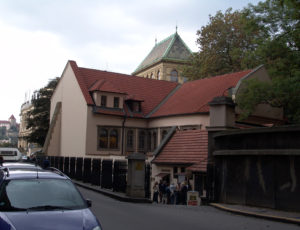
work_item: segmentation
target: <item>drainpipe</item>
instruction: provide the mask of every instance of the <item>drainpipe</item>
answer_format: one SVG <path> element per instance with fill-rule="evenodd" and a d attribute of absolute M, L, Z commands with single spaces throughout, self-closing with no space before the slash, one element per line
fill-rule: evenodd
<path fill-rule="evenodd" d="M 124 109 L 125 107 L 125 103 L 123 103 L 123 109 L 125 114 L 123 118 L 122 127 L 122 142 L 121 146 L 122 150 L 121 151 L 121 155 L 124 155 L 124 145 L 125 129 L 125 124 L 127 116 L 126 110 Z"/>

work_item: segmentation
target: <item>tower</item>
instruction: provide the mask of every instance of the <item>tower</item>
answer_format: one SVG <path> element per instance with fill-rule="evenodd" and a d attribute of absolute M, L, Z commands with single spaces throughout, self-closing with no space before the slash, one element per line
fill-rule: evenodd
<path fill-rule="evenodd" d="M 132 74 L 137 76 L 161 80 L 173 81 L 181 83 L 185 82 L 186 78 L 182 74 L 182 68 L 187 62 L 189 58 L 192 54 L 192 52 L 184 42 L 178 34 L 176 29 L 176 32 L 167 38 L 160 42 L 155 45 L 150 52 Z"/>

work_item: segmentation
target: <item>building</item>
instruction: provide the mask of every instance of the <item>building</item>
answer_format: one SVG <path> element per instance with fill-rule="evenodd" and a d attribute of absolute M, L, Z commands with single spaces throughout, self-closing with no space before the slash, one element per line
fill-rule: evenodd
<path fill-rule="evenodd" d="M 170 182 L 177 183 L 179 179 L 189 179 L 193 187 L 202 185 L 206 171 L 205 167 L 207 156 L 207 136 L 206 127 L 210 125 L 211 119 L 221 119 L 217 117 L 210 117 L 210 110 L 209 103 L 216 97 L 225 95 L 234 99 L 244 85 L 246 79 L 255 78 L 265 81 L 269 80 L 267 73 L 263 66 L 253 69 L 200 80 L 192 81 L 181 84 L 170 81 L 164 81 L 86 68 L 78 67 L 75 61 L 69 61 L 66 66 L 51 99 L 50 126 L 44 146 L 43 151 L 50 156 L 82 157 L 108 159 L 125 159 L 129 155 L 135 152 L 141 152 L 145 154 L 148 162 L 152 162 L 152 182 L 157 181 L 167 176 Z M 235 126 L 261 126 L 282 123 L 282 110 L 260 105 L 253 116 L 243 123 L 238 122 L 239 109 L 235 109 L 235 115 L 232 119 Z M 194 148 L 185 148 L 186 144 Z"/>
<path fill-rule="evenodd" d="M 20 117 L 20 125 L 18 141 L 18 145 L 19 149 L 20 149 L 29 156 L 30 156 L 30 154 L 36 151 L 41 149 L 41 148 L 38 144 L 34 143 L 28 142 L 27 138 L 31 132 L 31 129 L 28 129 L 27 126 L 27 122 L 26 120 L 28 116 L 28 112 L 30 112 L 33 108 L 33 106 L 30 101 L 26 101 L 26 102 L 22 104 L 21 108 Z"/>
<path fill-rule="evenodd" d="M 0 120 L 0 130 L 1 128 L 0 137 L 0 142 L 3 143 L 10 143 L 15 144 L 17 143 L 18 135 L 19 125 L 16 121 L 16 117 L 15 119 L 14 115 L 11 115 L 7 121 L 3 120 Z"/>
<path fill-rule="evenodd" d="M 151 51 L 146 57 L 140 64 L 132 74 L 140 77 L 177 82 L 182 83 L 188 80 L 182 75 L 182 69 L 184 65 L 186 65 L 189 58 L 192 54 L 191 50 L 188 47 L 181 38 L 177 32 L 155 45 Z"/>

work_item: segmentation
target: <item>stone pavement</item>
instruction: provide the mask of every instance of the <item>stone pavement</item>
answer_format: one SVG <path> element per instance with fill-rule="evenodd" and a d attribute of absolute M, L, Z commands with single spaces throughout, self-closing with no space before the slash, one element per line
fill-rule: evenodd
<path fill-rule="evenodd" d="M 298 212 L 291 212 L 272 209 L 259 207 L 248 206 L 231 204 L 217 203 L 210 203 L 210 205 L 219 209 L 237 214 L 245 215 L 250 216 L 267 219 L 277 221 L 288 223 L 291 223 L 300 225 L 300 213 Z"/>
<path fill-rule="evenodd" d="M 300 212 L 293 212 L 283 211 L 265 208 L 249 206 L 229 204 L 219 203 L 209 203 L 209 205 L 219 209 L 237 214 L 256 217 L 261 218 L 288 223 L 291 223 L 300 225 Z M 97 186 L 81 182 L 83 181 L 72 180 L 76 185 L 84 188 L 89 189 L 102 194 L 110 197 L 124 202 L 145 203 L 152 203 L 152 201 L 146 198 L 136 198 L 128 197 L 126 194 L 118 192 L 113 192 L 112 190 L 100 188 L 100 186 Z"/>

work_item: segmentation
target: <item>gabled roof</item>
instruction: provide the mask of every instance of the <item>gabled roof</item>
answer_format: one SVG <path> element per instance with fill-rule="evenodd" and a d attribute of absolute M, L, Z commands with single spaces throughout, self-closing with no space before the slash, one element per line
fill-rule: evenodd
<path fill-rule="evenodd" d="M 95 104 L 90 93 L 94 90 L 103 90 L 106 92 L 110 90 L 116 93 L 128 94 L 128 98 L 136 99 L 142 102 L 142 114 L 133 114 L 134 116 L 139 117 L 143 117 L 149 113 L 174 89 L 175 89 L 178 84 L 174 82 L 162 81 L 151 79 L 147 79 L 135 76 L 92 69 L 78 67 L 75 61 L 68 61 L 74 73 L 83 95 L 86 101 L 87 105 L 95 106 Z M 119 111 L 97 110 L 98 112 L 110 114 L 121 115 L 125 115 L 126 107 L 125 110 Z"/>
<path fill-rule="evenodd" d="M 168 142 L 163 148 L 157 155 L 151 163 L 157 164 L 161 164 L 180 165 L 184 164 L 193 167 L 192 171 L 201 171 L 206 172 L 206 166 L 208 151 L 208 134 L 206 130 L 182 130 L 174 132 L 175 133 Z"/>
<path fill-rule="evenodd" d="M 134 75 L 150 66 L 163 60 L 183 61 L 187 61 L 190 56 L 192 53 L 191 51 L 184 42 L 178 34 L 177 32 L 170 36 L 159 43 L 155 45 L 151 51 L 137 68 L 132 74 Z"/>
<path fill-rule="evenodd" d="M 15 119 L 14 115 L 11 115 L 9 119 L 15 120 Z"/>
<path fill-rule="evenodd" d="M 251 70 L 244 71 L 208 78 L 187 82 L 182 85 L 156 112 L 151 115 L 151 117 L 157 117 L 175 115 L 186 114 L 205 113 L 209 113 L 209 108 L 208 103 L 215 97 L 222 96 L 227 94 L 228 89 L 235 87 L 240 80 L 252 72 Z"/>
<path fill-rule="evenodd" d="M 99 80 L 97 80 L 92 86 L 89 90 L 90 92 L 97 91 L 108 92 L 122 94 L 127 94 L 121 90 L 118 88 L 117 88 L 112 84 L 108 81 L 103 79 Z"/>

